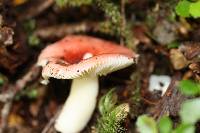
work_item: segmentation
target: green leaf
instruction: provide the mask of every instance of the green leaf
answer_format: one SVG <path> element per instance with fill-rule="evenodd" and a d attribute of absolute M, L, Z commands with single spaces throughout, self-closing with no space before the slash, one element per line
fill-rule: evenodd
<path fill-rule="evenodd" d="M 37 89 L 33 89 L 28 91 L 27 90 L 27 95 L 30 99 L 34 99 L 37 98 L 38 94 L 38 93 Z"/>
<path fill-rule="evenodd" d="M 27 33 L 29 33 L 29 34 L 33 32 L 33 31 L 36 27 L 36 21 L 34 19 L 30 19 L 30 20 L 24 22 L 23 25 L 23 26 Z"/>
<path fill-rule="evenodd" d="M 193 99 L 185 101 L 182 105 L 181 108 L 180 112 L 179 112 L 182 122 L 188 124 L 195 124 L 200 118 L 200 98 L 195 98 L 197 99 Z"/>
<path fill-rule="evenodd" d="M 3 85 L 5 81 L 5 77 L 1 74 L 0 75 L 0 86 L 2 86 Z"/>
<path fill-rule="evenodd" d="M 196 18 L 200 17 L 200 1 L 193 3 L 191 3 L 189 13 L 190 11 L 191 17 L 192 15 L 195 19 Z"/>
<path fill-rule="evenodd" d="M 197 83 L 191 80 L 182 80 L 183 81 L 180 81 L 179 86 L 180 88 L 178 89 L 182 90 L 180 91 L 186 95 L 195 95 L 200 94 L 200 83 Z"/>
<path fill-rule="evenodd" d="M 158 124 L 159 129 L 160 133 L 171 133 L 172 127 L 172 123 L 171 119 L 167 116 L 163 116 L 160 120 Z"/>
<path fill-rule="evenodd" d="M 138 129 L 140 133 L 158 133 L 158 130 L 157 129 L 155 120 L 153 118 L 149 117 L 146 115 L 141 115 L 143 116 L 139 116 L 136 123 Z"/>
<path fill-rule="evenodd" d="M 183 0 L 179 2 L 175 9 L 176 13 L 180 16 L 185 17 L 189 17 L 190 15 L 190 11 L 189 13 L 190 7 L 191 2 L 190 2 L 186 0 Z"/>
<path fill-rule="evenodd" d="M 178 126 L 172 133 L 194 133 L 195 132 L 195 128 L 194 125 L 186 124 L 182 124 Z"/>
<path fill-rule="evenodd" d="M 179 43 L 175 41 L 176 42 L 172 42 L 167 45 L 167 48 L 170 49 L 174 48 L 178 48 L 180 44 Z"/>

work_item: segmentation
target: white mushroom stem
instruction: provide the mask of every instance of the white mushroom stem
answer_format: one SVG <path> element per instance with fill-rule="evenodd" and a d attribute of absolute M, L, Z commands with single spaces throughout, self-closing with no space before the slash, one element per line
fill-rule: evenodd
<path fill-rule="evenodd" d="M 77 133 L 79 132 L 86 126 L 90 119 L 92 115 L 95 108 L 97 95 L 98 95 L 98 87 L 99 89 L 98 82 L 98 77 L 96 76 L 89 76 L 87 77 L 74 79 L 72 83 L 71 90 L 70 94 L 69 95 L 57 120 L 56 121 L 55 126 L 56 130 L 57 130 L 63 133 Z"/>

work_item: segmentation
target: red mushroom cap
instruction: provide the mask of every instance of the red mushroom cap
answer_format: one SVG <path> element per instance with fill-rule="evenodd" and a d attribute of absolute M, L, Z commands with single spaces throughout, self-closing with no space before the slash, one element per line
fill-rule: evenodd
<path fill-rule="evenodd" d="M 53 44 L 48 46 L 44 49 L 39 57 L 39 61 L 43 59 L 51 57 L 58 58 L 62 59 L 71 64 L 76 63 L 77 63 L 81 60 L 82 60 L 85 53 L 90 53 L 94 56 L 104 54 L 111 54 L 109 53 L 116 54 L 121 54 L 125 55 L 129 57 L 133 57 L 137 55 L 132 51 L 131 50 L 119 45 L 112 42 L 99 39 L 93 37 L 77 35 L 70 35 L 72 36 L 68 36 L 61 40 Z"/>
<path fill-rule="evenodd" d="M 42 74 L 44 78 L 52 77 L 60 79 L 71 79 L 84 76 L 82 75 L 92 75 L 92 73 L 95 75 L 106 75 L 106 74 L 126 67 L 134 63 L 139 56 L 132 51 L 124 47 L 111 42 L 87 36 L 82 36 L 75 35 L 71 36 L 68 36 L 61 40 L 53 44 L 48 46 L 44 49 L 39 57 L 38 62 L 42 62 L 44 60 L 48 60 L 44 67 Z M 93 57 L 86 59 L 82 59 L 87 52 L 93 55 Z"/>

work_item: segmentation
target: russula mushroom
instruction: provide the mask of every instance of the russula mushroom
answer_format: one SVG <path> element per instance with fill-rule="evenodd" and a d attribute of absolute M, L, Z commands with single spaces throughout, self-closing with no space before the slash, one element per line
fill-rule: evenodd
<path fill-rule="evenodd" d="M 98 84 L 98 75 L 105 75 L 109 73 L 129 66 L 134 63 L 137 59 L 138 55 L 126 48 L 122 46 L 117 45 L 111 42 L 99 39 L 93 37 L 76 35 L 72 35 L 66 37 L 60 41 L 46 47 L 41 53 L 38 59 L 38 65 L 43 66 L 42 75 L 47 82 L 49 77 L 60 79 L 73 79 L 70 93 L 65 103 L 61 112 L 56 121 L 55 126 L 56 130 L 65 133 L 76 133 L 80 131 L 85 127 L 89 120 L 95 108 L 99 85 Z"/>

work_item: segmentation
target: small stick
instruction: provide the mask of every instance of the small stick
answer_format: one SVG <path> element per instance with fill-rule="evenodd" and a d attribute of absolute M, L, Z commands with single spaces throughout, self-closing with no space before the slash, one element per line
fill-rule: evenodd
<path fill-rule="evenodd" d="M 12 105 L 13 98 L 9 100 L 5 103 L 1 112 L 1 122 L 0 133 L 3 133 L 7 126 L 7 118 L 11 109 Z M 10 93 L 10 96 L 13 97 L 14 97 L 15 94 L 14 93 Z"/>
<path fill-rule="evenodd" d="M 35 65 L 33 65 L 29 71 L 20 79 L 18 79 L 14 85 L 8 85 L 8 91 L 4 92 L 4 94 L 1 94 L 0 97 L 0 101 L 5 102 L 5 103 L 2 110 L 1 111 L 1 118 L 0 133 L 3 133 L 6 128 L 7 128 L 7 122 L 10 111 L 12 106 L 13 100 L 15 96 L 17 93 L 18 92 L 22 90 L 28 83 L 38 78 L 38 77 L 40 73 L 40 68 Z"/>
<path fill-rule="evenodd" d="M 61 109 L 61 107 L 59 107 L 58 110 L 54 116 L 52 117 L 43 130 L 42 133 L 48 133 L 48 132 L 55 122 L 55 121 L 60 113 Z"/>
<path fill-rule="evenodd" d="M 98 25 L 100 24 L 93 22 L 80 22 L 82 23 L 68 24 L 61 24 L 47 27 L 39 29 L 36 29 L 34 33 L 34 35 L 35 35 L 43 39 L 49 40 L 51 38 L 61 38 L 69 34 L 71 34 L 83 32 L 87 32 L 92 30 L 93 31 L 97 31 L 99 26 Z"/>
<path fill-rule="evenodd" d="M 121 24 L 120 29 L 121 27 L 120 32 L 121 35 L 120 36 L 120 44 L 123 45 L 124 45 L 124 34 L 126 23 L 125 10 L 125 0 L 121 0 Z"/>
<path fill-rule="evenodd" d="M 53 5 L 54 1 L 55 0 L 39 0 L 41 1 L 36 1 L 36 4 L 38 5 L 33 5 L 29 8 L 23 13 L 21 13 L 21 15 L 19 17 L 20 20 L 29 19 L 37 16 L 47 9 Z"/>

